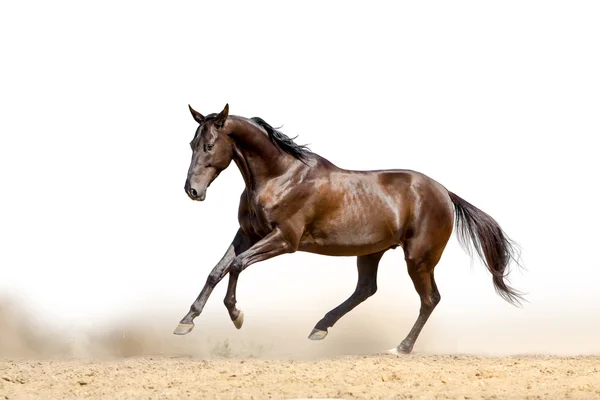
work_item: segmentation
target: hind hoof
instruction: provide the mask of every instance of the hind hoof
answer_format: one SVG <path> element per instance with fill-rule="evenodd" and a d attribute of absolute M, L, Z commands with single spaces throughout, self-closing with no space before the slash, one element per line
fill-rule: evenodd
<path fill-rule="evenodd" d="M 401 345 L 399 346 L 385 351 L 387 353 L 399 356 L 407 355 L 411 353 L 412 349 L 405 348 Z"/>
<path fill-rule="evenodd" d="M 328 331 L 319 330 L 314 328 L 308 338 L 311 340 L 321 340 L 325 338 L 327 336 L 328 332 Z"/>
<path fill-rule="evenodd" d="M 194 329 L 194 324 L 184 324 L 180 323 L 175 329 L 173 333 L 176 335 L 184 335 L 190 332 Z"/>
<path fill-rule="evenodd" d="M 402 355 L 402 352 L 401 354 L 395 346 L 394 348 L 386 350 L 385 352 L 389 354 L 400 356 L 398 355 Z"/>
<path fill-rule="evenodd" d="M 241 310 L 237 318 L 234 320 L 233 321 L 234 326 L 239 330 L 242 326 L 244 322 L 244 314 Z"/>

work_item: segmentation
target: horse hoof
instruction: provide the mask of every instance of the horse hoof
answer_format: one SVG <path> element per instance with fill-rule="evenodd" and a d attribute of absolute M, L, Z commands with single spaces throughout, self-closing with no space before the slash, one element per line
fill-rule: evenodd
<path fill-rule="evenodd" d="M 387 353 L 394 355 L 400 355 L 402 354 L 398 351 L 397 347 L 394 347 L 394 348 L 386 350 L 386 354 Z"/>
<path fill-rule="evenodd" d="M 403 348 L 400 346 L 394 348 L 387 350 L 386 349 L 386 353 L 393 354 L 393 355 L 400 356 L 410 354 L 412 349 L 407 349 Z"/>
<path fill-rule="evenodd" d="M 176 335 L 184 335 L 192 331 L 194 327 L 194 324 L 184 324 L 180 323 L 175 329 L 173 333 Z"/>
<path fill-rule="evenodd" d="M 238 317 L 234 320 L 233 321 L 234 326 L 239 330 L 242 326 L 244 321 L 244 313 L 241 311 L 240 310 Z"/>
<path fill-rule="evenodd" d="M 308 338 L 312 340 L 320 340 L 324 339 L 327 336 L 328 332 L 328 331 L 319 330 L 314 328 Z"/>

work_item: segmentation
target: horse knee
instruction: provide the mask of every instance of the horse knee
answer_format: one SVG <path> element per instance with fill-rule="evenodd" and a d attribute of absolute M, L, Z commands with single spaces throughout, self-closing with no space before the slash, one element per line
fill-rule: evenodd
<path fill-rule="evenodd" d="M 236 257 L 232 263 L 230 269 L 230 273 L 239 274 L 242 272 L 243 268 L 243 266 L 242 261 L 240 257 Z"/>

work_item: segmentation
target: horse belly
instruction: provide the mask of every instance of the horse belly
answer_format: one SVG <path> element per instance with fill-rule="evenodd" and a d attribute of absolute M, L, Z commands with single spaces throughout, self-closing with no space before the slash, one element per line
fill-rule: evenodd
<path fill-rule="evenodd" d="M 406 174 L 392 174 L 392 178 L 382 182 L 381 174 L 373 173 L 341 173 L 329 176 L 327 182 L 320 189 L 319 199 L 312 207 L 315 213 L 305 227 L 305 231 L 300 242 L 299 250 L 325 255 L 354 256 L 374 253 L 401 245 L 405 227 L 409 220 L 410 208 L 407 201 L 411 195 L 407 193 L 411 180 L 406 178 Z"/>
<path fill-rule="evenodd" d="M 375 215 L 375 213 L 352 215 L 346 215 L 341 218 L 334 218 L 318 221 L 306 230 L 300 242 L 299 250 L 323 255 L 340 256 L 356 256 L 374 253 L 400 245 L 402 234 L 401 224 L 397 214 L 388 212 L 380 212 Z"/>

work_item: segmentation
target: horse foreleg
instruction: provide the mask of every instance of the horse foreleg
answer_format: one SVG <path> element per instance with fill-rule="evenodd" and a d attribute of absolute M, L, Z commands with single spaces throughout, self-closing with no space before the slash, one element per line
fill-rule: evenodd
<path fill-rule="evenodd" d="M 224 301 L 224 303 L 228 310 L 230 317 L 237 329 L 242 327 L 244 320 L 244 314 L 236 308 L 236 288 L 239 275 L 243 269 L 254 263 L 291 251 L 291 247 L 288 242 L 284 240 L 280 231 L 276 230 L 262 240 L 258 242 L 236 258 L 229 273 L 229 279 L 227 292 Z"/>
<path fill-rule="evenodd" d="M 224 303 L 228 311 L 230 317 L 234 325 L 237 329 L 241 329 L 244 321 L 244 316 L 243 312 L 236 307 L 237 300 L 236 299 L 236 290 L 239 272 L 235 271 L 230 271 L 227 291 L 224 299 Z"/>
<path fill-rule="evenodd" d="M 250 247 L 250 240 L 239 229 L 233 241 L 222 258 L 210 273 L 202 290 L 194 302 L 191 306 L 189 311 L 174 331 L 174 334 L 181 335 L 189 333 L 194 327 L 193 320 L 200 315 L 210 295 L 215 287 L 223 278 L 228 272 L 235 257 Z M 235 285 L 232 287 L 235 289 Z"/>
<path fill-rule="evenodd" d="M 346 314 L 375 293 L 377 289 L 377 274 L 379 262 L 385 251 L 381 252 L 357 257 L 358 279 L 356 288 L 352 295 L 345 301 L 337 307 L 330 311 L 317 323 L 309 336 L 310 340 L 320 340 L 326 337 L 329 327 L 331 327 Z"/>
<path fill-rule="evenodd" d="M 252 264 L 272 258 L 282 254 L 294 252 L 297 248 L 297 245 L 293 247 L 288 238 L 287 240 L 280 228 L 276 228 L 263 238 L 255 243 L 247 250 L 243 252 L 235 258 L 231 265 L 231 273 L 235 275 L 240 273 Z M 235 284 L 236 279 L 232 278 Z"/>

